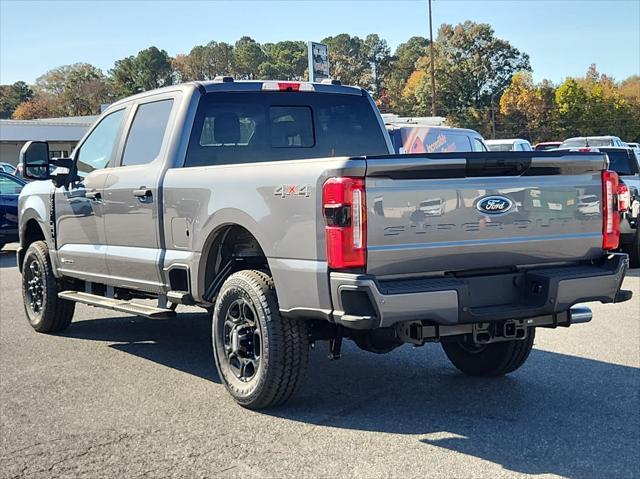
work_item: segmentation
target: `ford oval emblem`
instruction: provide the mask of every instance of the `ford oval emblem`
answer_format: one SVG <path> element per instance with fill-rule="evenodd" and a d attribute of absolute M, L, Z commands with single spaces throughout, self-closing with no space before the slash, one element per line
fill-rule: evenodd
<path fill-rule="evenodd" d="M 486 214 L 492 214 L 492 215 L 505 213 L 511 210 L 513 206 L 513 202 L 509 198 L 502 196 L 488 196 L 479 200 L 476 206 L 479 211 Z"/>

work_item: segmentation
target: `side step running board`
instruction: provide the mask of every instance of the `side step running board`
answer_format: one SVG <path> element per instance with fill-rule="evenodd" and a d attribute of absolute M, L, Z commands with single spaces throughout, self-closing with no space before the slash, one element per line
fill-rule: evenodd
<path fill-rule="evenodd" d="M 175 317 L 175 313 L 173 310 L 144 305 L 130 301 L 114 299 L 88 293 L 75 291 L 63 291 L 57 294 L 59 298 L 89 305 L 113 310 L 154 319 L 166 319 Z"/>

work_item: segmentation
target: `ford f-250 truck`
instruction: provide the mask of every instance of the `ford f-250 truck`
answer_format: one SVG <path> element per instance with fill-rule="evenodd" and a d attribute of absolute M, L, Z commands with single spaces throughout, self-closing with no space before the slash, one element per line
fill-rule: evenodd
<path fill-rule="evenodd" d="M 338 84 L 259 81 L 237 82 L 227 77 L 217 81 L 174 86 L 126 98 L 110 106 L 68 158 L 50 160 L 46 142 L 31 142 L 20 152 L 27 177 L 43 180 L 28 184 L 20 198 L 20 247 L 18 252 L 26 314 L 35 331 L 51 333 L 69 326 L 76 302 L 154 318 L 174 317 L 177 304 L 200 306 L 211 311 L 214 361 L 224 386 L 240 405 L 257 409 L 282 403 L 290 397 L 305 374 L 310 344 L 327 339 L 330 357 L 339 358 L 343 339 L 350 339 L 367 352 L 384 353 L 406 343 L 417 345 L 439 340 L 451 362 L 466 374 L 488 376 L 507 374 L 522 366 L 531 350 L 536 327 L 552 328 L 590 321 L 591 310 L 575 304 L 588 301 L 615 302 L 630 299 L 630 293 L 620 289 L 628 265 L 627 255 L 609 253 L 618 247 L 618 215 L 616 209 L 616 174 L 607 170 L 608 158 L 602 153 L 538 152 L 504 153 L 485 152 L 395 155 L 378 111 L 366 91 Z M 581 197 L 596 197 L 598 208 L 585 215 L 577 209 Z"/>

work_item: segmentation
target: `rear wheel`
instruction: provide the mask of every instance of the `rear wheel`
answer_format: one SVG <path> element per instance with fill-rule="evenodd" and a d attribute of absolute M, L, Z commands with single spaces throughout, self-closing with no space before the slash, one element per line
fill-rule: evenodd
<path fill-rule="evenodd" d="M 215 363 L 221 379 L 229 392 L 238 404 L 251 409 L 261 409 L 281 404 L 291 397 L 306 375 L 309 346 L 307 324 L 301 320 L 283 318 L 280 314 L 272 278 L 264 272 L 252 270 L 236 272 L 226 280 L 217 299 L 213 315 L 213 347 Z"/>
<path fill-rule="evenodd" d="M 44 241 L 37 241 L 30 245 L 24 257 L 22 273 L 22 292 L 25 311 L 32 327 L 38 332 L 49 333 L 63 330 L 71 323 L 75 308 L 75 302 L 59 299 L 58 294 L 61 289 L 61 281 L 53 276 L 47 245 Z"/>
<path fill-rule="evenodd" d="M 454 366 L 465 374 L 476 376 L 501 376 L 512 372 L 522 366 L 528 357 L 533 346 L 535 335 L 535 329 L 530 327 L 524 340 L 513 340 L 493 343 L 484 345 L 476 344 L 465 338 L 442 342 L 442 346 L 447 356 Z"/>

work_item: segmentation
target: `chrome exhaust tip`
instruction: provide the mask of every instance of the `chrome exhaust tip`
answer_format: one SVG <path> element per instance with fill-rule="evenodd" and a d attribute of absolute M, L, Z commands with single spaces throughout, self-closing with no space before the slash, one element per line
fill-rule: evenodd
<path fill-rule="evenodd" d="M 571 307 L 569 314 L 570 324 L 574 324 L 585 323 L 591 321 L 593 316 L 592 311 L 589 307 L 581 305 Z"/>

